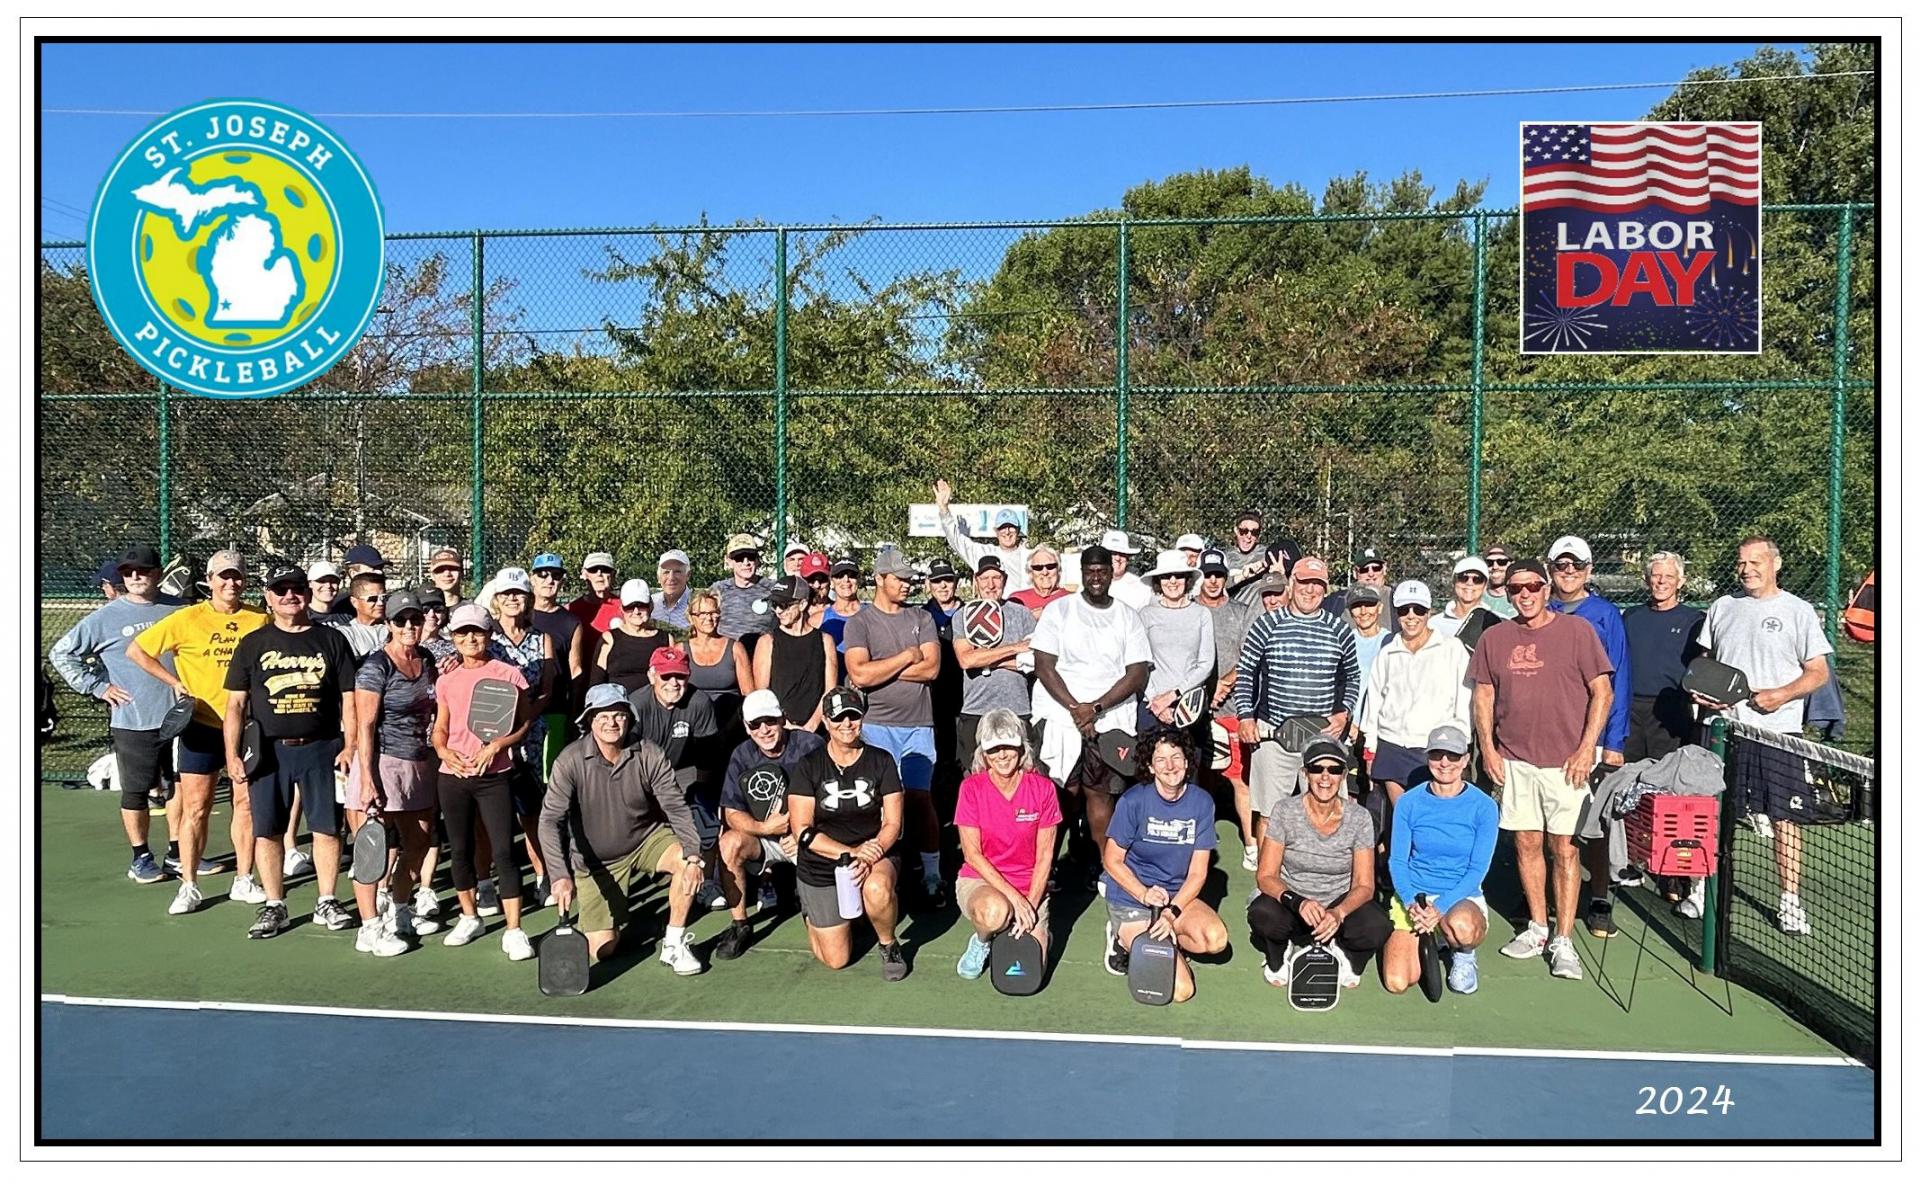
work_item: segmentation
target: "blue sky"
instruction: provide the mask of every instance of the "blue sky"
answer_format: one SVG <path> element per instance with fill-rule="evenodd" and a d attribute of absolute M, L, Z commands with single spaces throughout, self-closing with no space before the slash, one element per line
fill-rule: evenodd
<path fill-rule="evenodd" d="M 1186 170 L 1246 165 L 1277 183 L 1297 179 L 1317 194 L 1328 178 L 1361 169 L 1382 180 L 1415 166 L 1445 194 L 1458 179 L 1488 180 L 1490 204 L 1514 203 L 1517 120 L 1631 119 L 1667 92 L 1636 91 L 1262 108 L 859 118 L 486 120 L 329 119 L 376 178 L 390 230 L 669 224 L 754 218 L 788 222 L 1049 219 L 1115 206 L 1126 187 Z M 443 45 L 57 45 L 43 48 L 42 105 L 172 110 L 217 95 L 263 97 L 315 113 L 383 111 L 721 110 L 1118 102 L 1378 93 L 1679 79 L 1694 68 L 1747 57 L 1756 43 L 1637 45 Z M 100 176 L 149 117 L 42 114 L 42 219 L 46 238 L 79 238 Z"/>

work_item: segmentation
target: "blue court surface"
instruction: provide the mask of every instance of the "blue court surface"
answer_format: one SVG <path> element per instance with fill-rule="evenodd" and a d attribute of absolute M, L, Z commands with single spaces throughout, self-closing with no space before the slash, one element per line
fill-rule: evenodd
<path fill-rule="evenodd" d="M 596 1136 L 639 1141 L 1074 1141 L 1781 1140 L 1870 1141 L 1875 1135 L 1873 1073 L 1844 1058 L 1606 1053 L 1534 1055 L 1522 1050 L 1369 1048 L 1124 1037 L 527 1017 L 45 997 L 41 1009 L 40 1140 L 544 1140 Z M 208 1072 L 181 1077 L 179 1068 L 199 1064 Z"/>

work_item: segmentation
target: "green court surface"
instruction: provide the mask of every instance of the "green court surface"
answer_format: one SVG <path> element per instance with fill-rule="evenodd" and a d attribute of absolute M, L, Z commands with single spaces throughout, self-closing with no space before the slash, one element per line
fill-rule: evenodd
<path fill-rule="evenodd" d="M 1480 992 L 1430 1005 L 1416 992 L 1391 998 L 1372 971 L 1330 1014 L 1300 1014 L 1263 981 L 1244 926 L 1244 904 L 1253 875 L 1234 865 L 1210 884 L 1234 942 L 1224 961 L 1197 967 L 1198 996 L 1188 1004 L 1155 1009 L 1139 1006 L 1101 965 L 1102 913 L 1086 893 L 1055 902 L 1053 923 L 1068 936 L 1046 989 L 1027 999 L 998 996 L 987 981 L 962 982 L 952 970 L 967 935 L 953 912 L 904 920 L 900 932 L 914 966 L 907 981 L 885 984 L 871 949 L 849 968 L 833 973 L 811 960 L 800 919 L 756 920 L 756 943 L 743 957 L 691 978 L 678 978 L 652 956 L 664 913 L 663 894 L 649 890 L 637 911 L 640 945 L 595 971 L 594 989 L 582 997 L 555 1001 L 538 993 L 536 962 L 509 963 L 500 950 L 498 917 L 483 940 L 448 949 L 435 934 L 407 956 L 381 960 L 354 952 L 352 931 L 329 933 L 307 923 L 316 893 L 310 878 L 288 891 L 295 928 L 268 942 L 244 937 L 254 910 L 224 899 L 229 874 L 205 878 L 209 904 L 193 916 L 168 917 L 174 882 L 139 887 L 127 880 L 113 797 L 89 791 L 45 787 L 40 794 L 40 991 L 63 996 L 221 1001 L 470 1013 L 1145 1036 L 1219 1041 L 1769 1055 L 1832 1055 L 1831 1046 L 1760 998 L 1734 988 L 1729 1016 L 1726 985 L 1707 977 L 1690 982 L 1686 957 L 1657 930 L 1650 937 L 1629 1012 L 1623 1010 L 1641 917 L 1622 908 L 1621 936 L 1603 943 L 1576 929 L 1588 975 L 1582 982 L 1553 980 L 1543 961 L 1515 962 L 1493 951 L 1512 931 L 1498 919 L 1481 960 Z M 702 952 L 726 925 L 724 915 L 696 915 L 692 930 Z M 555 923 L 554 909 L 531 911 L 525 925 L 535 940 Z M 1498 909 L 1513 892 L 1498 863 L 1489 894 Z M 215 857 L 227 855 L 225 802 L 214 817 Z M 1230 825 L 1221 825 L 1228 852 L 1238 851 Z M 340 895 L 351 901 L 344 871 Z"/>

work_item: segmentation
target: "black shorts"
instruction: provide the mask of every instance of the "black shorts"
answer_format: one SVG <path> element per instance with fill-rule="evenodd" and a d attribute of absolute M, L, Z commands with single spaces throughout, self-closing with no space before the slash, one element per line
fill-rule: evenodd
<path fill-rule="evenodd" d="M 175 766 L 181 774 L 217 775 L 226 768 L 226 752 L 222 728 L 207 725 L 196 720 L 190 723 L 177 739 L 174 755 Z"/>
<path fill-rule="evenodd" d="M 1376 743 L 1374 757 L 1370 765 L 1370 777 L 1375 782 L 1395 782 L 1405 789 L 1430 780 L 1426 752 L 1405 747 L 1381 740 Z"/>
<path fill-rule="evenodd" d="M 249 783 L 250 804 L 256 835 L 265 837 L 280 836 L 289 821 L 296 786 L 300 791 L 304 814 L 311 832 L 316 835 L 337 835 L 340 829 L 340 805 L 335 801 L 336 781 L 334 762 L 343 749 L 343 738 L 335 736 L 302 744 L 291 744 L 276 740 L 269 744 L 260 770 Z"/>
<path fill-rule="evenodd" d="M 161 741 L 158 730 L 134 730 L 110 728 L 112 747 L 117 761 L 120 804 L 122 810 L 146 810 L 150 793 L 172 782 L 171 741 Z"/>
<path fill-rule="evenodd" d="M 522 818 L 538 818 L 544 798 L 544 788 L 536 772 L 523 763 L 517 762 L 506 774 L 515 814 Z"/>

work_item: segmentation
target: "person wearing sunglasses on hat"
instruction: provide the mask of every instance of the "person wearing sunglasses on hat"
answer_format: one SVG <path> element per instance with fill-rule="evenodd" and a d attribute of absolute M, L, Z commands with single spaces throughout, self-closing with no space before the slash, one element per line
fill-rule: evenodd
<path fill-rule="evenodd" d="M 629 897 L 640 878 L 654 874 L 668 876 L 667 926 L 657 957 L 679 976 L 699 975 L 704 969 L 686 934 L 694 893 L 706 864 L 697 853 L 700 841 L 670 761 L 654 743 L 634 735 L 632 705 L 622 686 L 603 682 L 588 689 L 578 723 L 584 734 L 562 750 L 536 829 L 547 867 L 552 870 L 555 904 L 564 915 L 578 907 L 578 926 L 587 938 L 590 958 L 602 961 L 618 947 L 630 916 Z"/>
<path fill-rule="evenodd" d="M 745 952 L 753 937 L 748 921 L 748 899 L 758 884 L 757 900 L 763 919 L 771 919 L 779 904 L 770 870 L 776 865 L 794 865 L 798 844 L 791 830 L 785 793 L 775 795 L 763 819 L 755 819 L 749 793 L 766 794 L 773 788 L 753 774 L 758 768 L 777 765 L 785 771 L 789 782 L 799 761 L 825 744 L 818 733 L 794 728 L 774 691 L 762 688 L 747 696 L 742 707 L 747 737 L 729 757 L 719 800 L 724 829 L 719 838 L 720 884 L 731 921 L 712 951 L 715 959 L 730 960 Z M 817 702 L 810 711 L 822 713 Z"/>
<path fill-rule="evenodd" d="M 345 638 L 336 630 L 314 626 L 308 616 L 310 588 L 305 572 L 288 564 L 270 571 L 265 584 L 272 620 L 239 640 L 224 678 L 228 701 L 222 728 L 229 775 L 235 783 L 249 780 L 241 753 L 243 733 L 249 718 L 259 723 L 264 747 L 248 791 L 255 838 L 255 864 L 264 879 L 265 898 L 248 937 L 269 939 L 287 928 L 282 840 L 299 789 L 315 853 L 314 868 L 318 897 L 312 920 L 330 930 L 348 929 L 352 919 L 334 896 L 340 867 L 340 815 L 335 795 L 337 776 L 348 769 L 359 733 L 353 683 L 358 664 Z"/>
<path fill-rule="evenodd" d="M 1392 926 L 1385 911 L 1375 901 L 1376 830 L 1372 815 L 1343 796 L 1352 758 L 1346 746 L 1331 737 L 1310 742 L 1303 756 L 1305 793 L 1281 799 L 1261 841 L 1255 895 L 1248 904 L 1247 916 L 1252 944 L 1265 956 L 1262 972 L 1267 984 L 1286 987 L 1295 953 L 1313 942 L 1323 943 L 1337 960 L 1340 987 L 1355 988 L 1373 955 L 1386 941 Z"/>
<path fill-rule="evenodd" d="M 1008 578 L 1008 592 L 1017 592 L 1028 587 L 1027 564 L 1034 550 L 1023 540 L 1021 515 L 1010 508 L 1001 509 L 994 517 L 995 544 L 990 546 L 972 540 L 964 526 L 951 511 L 952 488 L 945 479 L 937 479 L 933 489 L 940 526 L 947 543 L 966 566 L 977 571 L 982 558 L 989 555 L 996 556 Z"/>
<path fill-rule="evenodd" d="M 1436 931 L 1447 952 L 1447 984 L 1456 994 L 1472 994 L 1478 987 L 1476 948 L 1486 939 L 1490 914 L 1482 886 L 1492 860 L 1499 829 L 1499 808 L 1485 792 L 1465 780 L 1468 746 L 1467 730 L 1456 722 L 1435 726 L 1425 743 L 1428 770 L 1424 780 L 1401 796 L 1392 832 L 1389 861 L 1394 890 L 1388 904 L 1393 928 L 1382 957 L 1385 987 L 1398 995 L 1420 979 L 1419 935 Z M 1429 899 L 1424 906 L 1417 901 L 1423 894 Z"/>
<path fill-rule="evenodd" d="M 1500 952 L 1510 958 L 1537 959 L 1546 953 L 1554 977 L 1582 979 L 1583 969 L 1571 936 L 1581 893 L 1580 865 L 1574 835 L 1590 790 L 1589 779 L 1612 700 L 1612 665 L 1591 624 L 1577 617 L 1549 609 L 1546 565 L 1526 558 L 1513 563 L 1508 583 L 1517 618 L 1491 626 L 1474 649 L 1468 671 L 1473 684 L 1473 720 L 1483 768 L 1489 783 L 1501 789 L 1499 827 L 1514 834 L 1517 863 L 1529 917 L 1528 924 Z M 1547 923 L 1548 862 L 1551 858 L 1556 930 L 1550 938 Z"/>
<path fill-rule="evenodd" d="M 648 683 L 649 659 L 658 650 L 672 644 L 672 639 L 652 622 L 653 595 L 646 581 L 631 578 L 623 584 L 621 591 L 622 619 L 604 634 L 590 665 L 590 678 L 593 683 L 614 682 L 624 687 L 630 696 Z"/>
<path fill-rule="evenodd" d="M 1387 810 L 1398 804 L 1407 788 L 1428 777 L 1427 743 L 1434 729 L 1447 722 L 1464 722 L 1470 718 L 1472 697 L 1467 677 L 1471 654 L 1464 644 L 1434 627 L 1440 615 L 1432 613 L 1432 593 L 1423 581 L 1407 580 L 1393 590 L 1394 611 L 1401 628 L 1381 649 L 1370 674 L 1359 721 L 1371 780 L 1385 791 Z M 1385 826 L 1384 809 L 1379 821 Z"/>
<path fill-rule="evenodd" d="M 970 775 L 960 783 L 954 817 L 964 861 L 955 886 L 959 910 L 974 929 L 956 971 L 964 979 L 978 979 L 987 969 L 991 940 L 1002 931 L 1033 935 L 1045 951 L 1051 936 L 1047 884 L 1062 815 L 1053 783 L 1035 769 L 1026 725 L 1010 710 L 995 707 L 984 715 L 977 731 Z"/>
<path fill-rule="evenodd" d="M 1487 562 L 1477 556 L 1467 555 L 1456 562 L 1452 570 L 1453 595 L 1442 611 L 1432 615 L 1429 624 L 1435 634 L 1459 638 L 1471 649 L 1486 628 L 1504 618 L 1485 603 L 1490 570 Z"/>
<path fill-rule="evenodd" d="M 830 689 L 822 705 L 828 735 L 826 745 L 800 758 L 790 774 L 787 802 L 791 833 L 796 838 L 798 895 L 812 953 L 826 967 L 837 970 L 852 962 L 851 922 L 840 913 L 834 868 L 845 863 L 859 888 L 863 916 L 875 931 L 883 980 L 903 980 L 911 970 L 897 937 L 899 857 L 895 850 L 903 833 L 904 793 L 895 760 L 885 750 L 866 744 L 862 736 L 868 697 L 855 686 Z"/>
<path fill-rule="evenodd" d="M 1061 586 L 1061 558 L 1056 549 L 1043 545 L 1033 548 L 1029 555 L 1026 569 L 1031 581 L 1028 586 L 1008 593 L 1007 600 L 1017 603 L 1029 611 L 1037 621 L 1046 605 L 1072 594 Z"/>
<path fill-rule="evenodd" d="M 1486 548 L 1483 553 L 1488 570 L 1488 582 L 1483 601 L 1484 606 L 1500 618 L 1510 620 L 1515 616 L 1515 610 L 1507 594 L 1507 579 L 1512 563 L 1510 551 L 1502 545 L 1494 544 Z"/>

